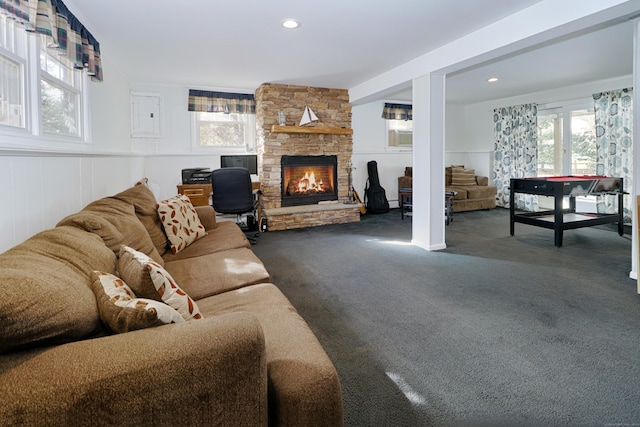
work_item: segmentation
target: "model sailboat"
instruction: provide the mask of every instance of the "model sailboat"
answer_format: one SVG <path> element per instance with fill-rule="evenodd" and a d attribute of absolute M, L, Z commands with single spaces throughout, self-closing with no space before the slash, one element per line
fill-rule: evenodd
<path fill-rule="evenodd" d="M 312 110 L 307 106 L 305 106 L 305 109 L 302 117 L 300 121 L 299 126 L 303 126 L 312 123 L 310 122 L 318 121 L 318 118 Z"/>

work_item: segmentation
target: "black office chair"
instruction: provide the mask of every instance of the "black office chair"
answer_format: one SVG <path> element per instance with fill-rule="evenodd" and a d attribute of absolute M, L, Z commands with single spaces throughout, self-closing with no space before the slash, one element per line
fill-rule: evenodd
<path fill-rule="evenodd" d="M 253 193 L 250 174 L 248 169 L 241 167 L 227 167 L 212 171 L 211 178 L 213 198 L 213 207 L 216 212 L 224 214 L 236 214 L 236 222 L 243 230 L 252 244 L 256 244 L 256 239 L 259 235 L 256 216 L 257 200 Z M 246 224 L 242 220 L 242 214 L 248 214 Z"/>

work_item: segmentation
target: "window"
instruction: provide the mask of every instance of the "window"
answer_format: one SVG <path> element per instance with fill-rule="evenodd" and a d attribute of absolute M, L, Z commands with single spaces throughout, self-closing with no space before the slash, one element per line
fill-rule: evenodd
<path fill-rule="evenodd" d="M 26 128 L 25 88 L 26 74 L 26 33 L 17 27 L 14 21 L 0 14 L 0 125 L 22 128 Z"/>
<path fill-rule="evenodd" d="M 538 115 L 538 176 L 563 175 L 583 175 L 596 174 L 596 166 L 597 162 L 594 107 L 579 106 L 577 107 L 565 107 L 554 110 L 539 110 Z"/>
<path fill-rule="evenodd" d="M 59 137 L 76 141 L 83 138 L 84 121 L 86 116 L 84 97 L 84 91 L 86 78 L 84 70 L 76 69 L 66 56 L 59 55 L 59 50 L 47 48 L 48 37 L 27 32 L 13 20 L 0 13 L 0 131 L 11 131 L 17 129 L 30 130 L 33 135 L 44 135 L 50 137 Z"/>
<path fill-rule="evenodd" d="M 412 147 L 412 120 L 394 120 L 386 120 L 387 126 L 387 147 L 391 148 L 400 149 L 404 148 L 411 149 Z"/>
<path fill-rule="evenodd" d="M 81 71 L 75 69 L 66 61 L 60 59 L 47 49 L 45 36 L 40 36 L 40 66 L 41 70 L 40 89 L 42 131 L 46 133 L 74 137 L 81 137 L 82 85 L 82 76 Z"/>
<path fill-rule="evenodd" d="M 246 149 L 246 151 L 252 151 L 255 145 L 255 114 L 230 113 L 226 113 L 193 112 L 195 120 L 194 145 L 198 147 L 221 148 L 233 148 Z"/>

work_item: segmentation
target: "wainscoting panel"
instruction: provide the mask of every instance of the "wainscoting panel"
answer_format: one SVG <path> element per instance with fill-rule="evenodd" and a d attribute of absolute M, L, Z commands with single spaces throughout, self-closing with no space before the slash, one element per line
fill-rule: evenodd
<path fill-rule="evenodd" d="M 114 194 L 133 185 L 144 175 L 144 161 L 143 157 L 127 156 L 76 156 L 2 155 L 0 159 L 0 186 L 3 202 L 0 211 L 0 252 L 3 252 L 42 230 L 53 227 L 62 218 L 81 209 L 95 199 Z"/>

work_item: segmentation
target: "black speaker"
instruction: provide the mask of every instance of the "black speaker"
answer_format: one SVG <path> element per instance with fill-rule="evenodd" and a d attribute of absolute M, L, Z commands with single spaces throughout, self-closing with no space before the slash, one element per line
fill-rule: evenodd
<path fill-rule="evenodd" d="M 258 223 L 254 215 L 248 215 L 247 218 L 247 227 L 248 231 L 258 231 Z"/>
<path fill-rule="evenodd" d="M 262 218 L 260 224 L 260 231 L 265 232 L 269 229 L 268 228 L 267 218 Z"/>

